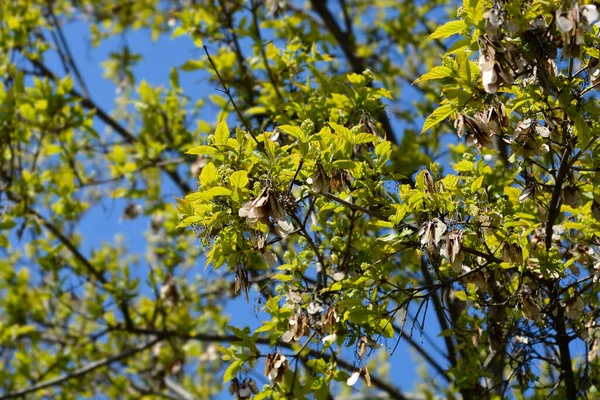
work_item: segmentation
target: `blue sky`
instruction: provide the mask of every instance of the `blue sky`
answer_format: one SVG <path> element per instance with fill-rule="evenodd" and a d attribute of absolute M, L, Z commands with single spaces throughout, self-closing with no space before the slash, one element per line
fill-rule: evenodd
<path fill-rule="evenodd" d="M 86 82 L 91 96 L 105 111 L 114 109 L 115 85 L 102 77 L 103 73 L 101 63 L 108 58 L 110 52 L 125 42 L 134 51 L 143 55 L 143 60 L 133 69 L 138 84 L 142 79 L 153 85 L 168 85 L 169 74 L 172 67 L 181 65 L 190 58 L 201 58 L 204 52 L 194 46 L 188 38 L 184 36 L 172 40 L 164 34 L 157 42 L 151 42 L 149 31 L 140 31 L 129 33 L 123 37 L 116 37 L 103 41 L 100 47 L 94 48 L 88 40 L 88 26 L 83 23 L 72 23 L 64 27 L 65 35 Z M 123 234 L 128 250 L 139 254 L 141 261 L 146 248 L 146 240 L 142 234 L 149 222 L 147 218 L 142 217 L 134 220 L 119 221 L 123 209 L 128 202 L 121 200 L 107 200 L 102 207 L 95 207 L 86 213 L 79 227 L 79 232 L 83 238 L 83 247 L 85 254 L 98 247 L 103 242 L 113 242 L 116 234 Z M 410 392 L 417 378 L 417 364 L 413 362 L 414 352 L 402 341 L 391 359 L 390 379 L 405 392 Z M 253 328 L 259 327 L 259 318 L 266 316 L 254 313 L 256 293 L 248 305 L 241 297 L 227 306 L 226 310 L 232 317 L 232 324 L 241 327 L 247 325 Z M 216 88 L 201 78 L 200 74 L 180 72 L 180 82 L 185 92 L 195 100 L 199 98 L 218 93 Z M 435 335 L 438 330 L 433 310 L 429 310 L 426 327 L 430 335 Z M 48 64 L 56 73 L 63 73 L 58 59 L 48 58 Z M 142 261 L 139 276 L 145 277 L 147 265 Z M 204 274 L 204 263 L 200 262 L 195 272 Z M 179 195 L 174 188 L 165 187 L 165 191 Z M 405 92 L 402 103 L 410 103 L 410 99 Z M 414 339 L 420 341 L 420 334 L 416 328 Z M 431 346 L 423 340 L 423 348 L 430 350 Z M 391 352 L 394 342 L 390 341 L 386 344 Z M 437 344 L 443 349 L 442 340 L 436 339 Z M 219 398 L 231 398 L 227 393 Z M 400 126 L 396 126 L 396 131 L 400 133 Z M 216 120 L 216 112 L 212 119 Z M 103 126 L 98 132 L 103 132 Z"/>

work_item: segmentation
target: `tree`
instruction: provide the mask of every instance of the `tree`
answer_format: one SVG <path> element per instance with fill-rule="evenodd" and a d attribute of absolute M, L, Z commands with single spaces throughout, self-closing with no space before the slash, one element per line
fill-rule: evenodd
<path fill-rule="evenodd" d="M 406 341 L 425 365 L 417 391 L 426 398 L 593 398 L 598 390 L 598 290 L 600 226 L 597 87 L 600 65 L 596 6 L 568 1 L 412 1 L 170 0 L 15 0 L 1 2 L 0 179 L 1 219 L 0 300 L 1 398 L 210 398 L 227 389 L 236 398 L 331 398 L 356 391 L 400 400 L 410 397 L 398 388 L 396 345 Z M 116 85 L 115 110 L 105 110 L 89 90 L 65 30 L 75 21 L 86 22 L 93 47 L 137 29 L 156 38 L 188 38 L 196 49 L 193 59 L 172 68 L 167 85 L 153 86 L 134 73 L 144 57 L 124 40 L 103 64 L 106 79 Z M 123 208 L 122 219 L 148 221 L 144 259 L 121 240 L 108 240 L 92 248 L 85 246 L 83 218 L 109 203 Z M 259 328 L 242 327 L 236 311 L 241 299 L 262 312 Z M 205 91 L 196 95 L 179 82 L 182 74 L 202 78 Z"/>

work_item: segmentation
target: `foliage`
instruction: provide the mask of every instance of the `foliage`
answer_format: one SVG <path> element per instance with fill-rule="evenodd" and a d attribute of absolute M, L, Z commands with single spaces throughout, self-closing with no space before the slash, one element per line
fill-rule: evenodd
<path fill-rule="evenodd" d="M 599 388 L 597 349 L 600 194 L 597 183 L 599 51 L 596 6 L 564 1 L 445 2 L 240 0 L 224 1 L 20 0 L 0 3 L 0 123 L 0 197 L 3 207 L 0 244 L 5 250 L 0 261 L 0 333 L 2 398 L 30 395 L 35 397 L 210 398 L 225 390 L 240 399 L 327 398 L 355 391 L 406 399 L 396 382 L 397 345 L 405 341 L 426 365 L 416 389 L 427 398 L 594 398 Z M 124 41 L 102 64 L 106 78 L 116 87 L 115 109 L 109 113 L 93 97 L 71 51 L 66 28 L 85 20 L 93 47 L 137 29 L 155 39 L 188 40 L 195 56 L 172 69 L 165 86 L 155 86 L 135 76 L 145 57 Z M 84 237 L 86 216 L 97 214 L 107 202 L 122 208 L 122 220 L 147 223 L 145 255 L 134 252 L 121 236 L 92 244 Z M 253 330 L 237 311 L 256 300 L 262 322 Z M 196 96 L 182 82 L 187 75 L 202 78 L 203 92 Z M 66 73 L 53 71 L 52 58 Z"/>

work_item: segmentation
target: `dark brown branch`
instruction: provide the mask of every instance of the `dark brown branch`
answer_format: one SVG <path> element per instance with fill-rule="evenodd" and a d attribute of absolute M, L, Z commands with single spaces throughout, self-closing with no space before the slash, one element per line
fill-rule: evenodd
<path fill-rule="evenodd" d="M 385 215 L 377 211 L 371 210 L 365 207 L 358 205 L 352 203 L 335 196 L 327 192 L 323 192 L 322 195 L 327 198 L 343 205 L 354 211 L 359 211 L 376 218 L 386 221 L 389 219 Z"/>
<path fill-rule="evenodd" d="M 548 219 L 545 232 L 546 235 L 545 242 L 547 252 L 550 250 L 552 243 L 553 228 L 560 211 L 560 202 L 563 184 L 570 166 L 569 160 L 571 153 L 569 146 L 568 145 L 563 154 L 559 168 L 555 181 L 551 199 L 549 206 Z"/>
<path fill-rule="evenodd" d="M 326 27 L 333 36 L 340 46 L 351 67 L 354 72 L 359 74 L 363 72 L 366 68 L 364 59 L 358 56 L 355 51 L 356 45 L 353 38 L 341 29 L 338 23 L 328 8 L 326 0 L 310 0 L 313 9 L 321 18 Z M 389 120 L 386 115 L 382 113 L 379 117 L 379 121 L 386 133 L 387 140 L 397 145 L 398 143 L 396 136 Z"/>
<path fill-rule="evenodd" d="M 86 270 L 100 282 L 104 284 L 108 282 L 102 273 L 94 267 L 72 242 L 53 224 L 36 211 L 31 208 L 27 208 L 29 213 L 36 216 L 40 223 L 58 239 L 85 268 Z"/>

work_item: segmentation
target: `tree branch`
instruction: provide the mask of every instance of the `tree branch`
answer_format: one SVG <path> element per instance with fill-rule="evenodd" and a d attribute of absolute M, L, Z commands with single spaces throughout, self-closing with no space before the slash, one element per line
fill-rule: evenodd
<path fill-rule="evenodd" d="M 355 51 L 356 45 L 352 37 L 343 31 L 327 7 L 327 0 L 310 0 L 313 9 L 322 19 L 326 27 L 333 36 L 340 46 L 350 65 L 353 72 L 361 74 L 366 68 L 364 59 L 356 55 Z M 389 120 L 383 112 L 378 119 L 386 133 L 387 140 L 397 145 L 398 143 L 396 136 Z"/>
<path fill-rule="evenodd" d="M 38 219 L 46 229 L 52 233 L 73 255 L 85 268 L 93 276 L 101 283 L 106 284 L 108 281 L 103 274 L 92 265 L 89 261 L 69 239 L 53 224 L 32 208 L 28 207 L 27 211 Z"/>
<path fill-rule="evenodd" d="M 120 136 L 125 139 L 127 143 L 133 143 L 137 140 L 135 136 L 108 114 L 92 100 L 84 96 L 75 89 L 71 89 L 70 94 L 74 97 L 80 99 L 82 106 L 88 109 L 94 110 L 97 117 L 110 127 Z M 161 168 L 181 190 L 183 194 L 187 194 L 192 191 L 191 187 L 180 176 L 177 171 L 171 170 L 161 165 Z M 57 76 L 41 62 L 39 60 L 29 59 L 32 64 L 40 70 L 43 75 L 55 81 L 58 80 Z"/>
<path fill-rule="evenodd" d="M 83 376 L 95 370 L 127 358 L 150 348 L 164 339 L 159 337 L 148 342 L 114 356 L 95 361 L 83 367 L 79 368 L 68 374 L 52 379 L 41 382 L 24 389 L 2 395 L 0 399 L 8 399 L 20 397 L 51 387 L 60 385 L 69 380 Z"/>
<path fill-rule="evenodd" d="M 184 340 L 196 340 L 208 342 L 229 343 L 233 343 L 243 341 L 243 339 L 233 335 L 206 334 L 204 333 L 187 334 L 171 331 L 140 328 L 131 328 L 115 327 L 114 330 L 143 335 L 157 336 L 157 341 L 172 338 L 178 338 Z M 396 388 L 392 385 L 371 374 L 371 381 L 374 386 L 386 392 L 391 399 L 402 400 L 407 400 L 405 396 Z M 337 357 L 335 362 L 347 371 L 352 372 L 354 369 L 354 365 Z M 258 337 L 255 343 L 271 346 L 271 337 Z M 284 348 L 290 349 L 294 349 L 294 343 L 289 343 L 278 340 L 277 345 Z M 309 354 L 314 357 L 326 357 L 320 351 L 313 349 L 308 349 Z"/>

